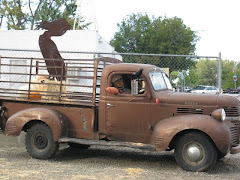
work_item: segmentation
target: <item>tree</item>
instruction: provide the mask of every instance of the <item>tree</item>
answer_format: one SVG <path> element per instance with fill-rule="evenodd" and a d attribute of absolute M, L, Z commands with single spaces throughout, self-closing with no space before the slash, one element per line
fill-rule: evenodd
<path fill-rule="evenodd" d="M 194 66 L 190 67 L 188 74 L 185 79 L 185 85 L 187 86 L 194 87 L 198 85 L 199 84 L 198 79 L 197 70 L 196 72 L 196 68 L 197 67 Z"/>
<path fill-rule="evenodd" d="M 119 30 L 115 33 L 114 37 L 111 41 L 110 44 L 115 47 L 116 51 L 124 53 L 141 53 L 164 54 L 180 54 L 178 55 L 194 54 L 196 43 L 199 39 L 195 32 L 185 25 L 183 23 L 182 19 L 176 17 L 170 18 L 162 17 L 150 19 L 146 14 L 143 15 L 139 13 L 130 15 L 119 24 L 117 24 Z M 186 70 L 194 64 L 192 59 L 182 58 L 165 58 L 163 57 L 154 62 L 157 66 L 170 68 L 170 71 L 179 70 L 179 67 Z M 144 62 L 148 61 L 147 57 L 145 57 Z M 125 57 L 124 61 L 130 61 Z"/>
<path fill-rule="evenodd" d="M 60 18 L 64 18 L 73 26 L 77 6 L 76 4 L 76 0 L 40 0 L 36 1 L 30 0 L 11 0 L 13 1 L 5 0 L 1 0 L 0 9 L 0 15 L 6 18 L 7 22 L 7 29 L 37 29 L 39 24 L 40 24 L 44 21 L 52 21 Z M 91 23 L 86 23 L 82 19 L 81 23 L 80 28 L 85 28 Z"/>
<path fill-rule="evenodd" d="M 239 78 L 240 76 L 239 77 L 240 74 L 240 66 L 239 66 L 240 64 L 237 64 L 236 62 L 228 60 L 222 60 L 222 88 L 225 89 L 231 88 L 235 88 L 235 82 L 233 80 L 233 75 L 238 75 Z M 240 87 L 239 79 L 236 83 L 237 88 L 239 85 Z"/>
<path fill-rule="evenodd" d="M 185 86 L 196 87 L 194 86 L 201 85 L 207 85 L 216 86 L 217 88 L 218 74 L 218 69 L 217 64 L 219 63 L 215 60 L 205 59 L 201 59 L 197 61 L 195 65 L 191 67 L 186 71 L 185 82 Z M 222 60 L 222 89 L 235 88 L 235 83 L 233 80 L 233 75 L 238 75 L 239 78 L 240 76 L 240 63 L 237 63 L 233 61 L 227 60 Z M 170 75 L 170 78 L 175 82 L 174 86 L 179 87 L 177 86 L 182 86 L 181 72 L 177 71 L 173 71 Z M 236 87 L 240 87 L 240 82 L 239 79 L 236 83 Z"/>
<path fill-rule="evenodd" d="M 202 59 L 197 62 L 196 67 L 197 68 L 196 70 L 198 79 L 198 83 L 202 85 L 218 86 L 217 85 L 217 61 L 212 60 L 208 59 Z"/>
<path fill-rule="evenodd" d="M 77 6 L 76 4 L 76 0 L 40 0 L 39 3 L 40 4 L 39 9 L 36 8 L 37 13 L 34 20 L 34 16 L 33 15 L 31 19 L 35 21 L 34 25 L 35 24 L 37 24 L 37 25 L 44 21 L 52 21 L 60 18 L 64 18 L 73 26 L 74 18 Z"/>
<path fill-rule="evenodd" d="M 114 39 L 111 40 L 110 44 L 113 45 L 118 52 L 127 53 L 131 53 L 129 52 L 136 53 L 141 53 L 146 52 L 145 48 L 147 48 L 147 44 L 150 27 L 152 23 L 148 16 L 147 15 L 135 14 L 130 15 L 132 16 L 128 16 L 128 18 L 123 20 L 121 24 L 117 24 L 118 28 L 119 28 L 119 32 L 115 32 Z"/>
<path fill-rule="evenodd" d="M 1 12 L 1 11 L 3 7 L 3 0 L 0 0 L 0 29 L 2 25 L 3 16 L 3 12 Z"/>
<path fill-rule="evenodd" d="M 42 0 L 41 0 L 37 3 L 33 3 L 38 6 L 36 7 L 35 11 L 33 10 L 31 4 L 30 0 L 28 2 L 28 4 L 31 16 L 31 20 L 29 21 L 31 21 L 31 25 L 30 29 L 32 30 L 34 26 L 35 21 L 38 15 L 38 12 L 41 7 L 41 6 L 44 1 Z"/>
<path fill-rule="evenodd" d="M 7 18 L 7 28 L 10 29 L 14 29 L 18 30 L 20 29 L 24 29 L 26 28 L 26 24 L 29 18 L 29 15 L 24 13 L 23 11 L 23 7 L 27 5 L 26 4 L 25 2 L 24 4 L 22 0 L 14 0 L 10 1 L 4 0 L 2 1 L 2 5 L 0 11 L 0 12 L 2 15 L 2 16 Z"/>
<path fill-rule="evenodd" d="M 208 59 L 200 59 L 196 64 L 196 66 L 191 67 L 189 70 L 188 76 L 186 78 L 186 85 L 193 87 L 197 85 L 210 85 L 217 86 L 218 77 L 217 76 L 218 72 L 217 61 Z M 222 60 L 222 89 L 233 88 L 234 88 L 235 84 L 233 80 L 233 75 L 240 75 L 240 64 L 236 64 L 236 62 L 228 60 Z M 237 82 L 237 86 L 240 86 L 240 84 L 238 80 Z"/>

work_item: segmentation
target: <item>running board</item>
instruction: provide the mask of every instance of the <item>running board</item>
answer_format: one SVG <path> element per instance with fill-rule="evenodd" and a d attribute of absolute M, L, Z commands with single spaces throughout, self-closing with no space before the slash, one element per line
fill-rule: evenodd
<path fill-rule="evenodd" d="M 144 150 L 154 151 L 156 150 L 155 147 L 152 146 L 147 144 L 138 143 L 128 142 L 114 141 L 96 140 L 81 139 L 75 138 L 61 138 L 57 141 L 60 143 L 67 143 L 69 142 L 78 144 L 89 145 L 94 145 L 111 146 L 116 146 L 129 147 Z"/>

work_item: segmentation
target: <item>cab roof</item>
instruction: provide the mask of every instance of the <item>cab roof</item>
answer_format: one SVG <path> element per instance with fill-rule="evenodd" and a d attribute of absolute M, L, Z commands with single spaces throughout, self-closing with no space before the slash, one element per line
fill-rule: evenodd
<path fill-rule="evenodd" d="M 117 64 L 113 64 L 106 67 L 104 69 L 103 73 L 110 74 L 108 73 L 120 71 L 122 72 L 126 71 L 130 72 L 128 71 L 136 72 L 140 70 L 142 67 L 144 73 L 145 72 L 149 72 L 151 70 L 156 68 L 162 70 L 160 71 L 164 72 L 163 70 L 154 65 L 146 64 L 129 63 L 121 63 Z"/>

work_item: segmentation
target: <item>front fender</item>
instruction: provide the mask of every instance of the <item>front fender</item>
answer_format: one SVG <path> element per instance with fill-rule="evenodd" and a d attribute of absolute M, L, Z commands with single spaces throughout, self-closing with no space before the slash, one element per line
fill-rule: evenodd
<path fill-rule="evenodd" d="M 230 139 L 230 131 L 226 124 L 217 120 L 210 116 L 206 115 L 185 115 L 181 116 L 177 116 L 169 118 L 163 120 L 158 122 L 154 128 L 151 144 L 155 146 L 157 150 L 165 150 L 169 147 L 170 143 L 175 136 L 179 133 L 185 130 L 198 130 L 203 132 L 209 136 L 213 141 L 218 149 L 223 153 L 226 154 L 229 152 L 231 140 Z"/>
<path fill-rule="evenodd" d="M 65 136 L 67 132 L 67 122 L 66 117 L 55 110 L 46 108 L 30 108 L 18 112 L 13 115 L 7 120 L 4 132 L 5 135 L 10 136 L 18 136 L 22 130 L 24 126 L 25 125 L 29 122 L 35 120 L 41 121 L 45 123 L 51 128 L 54 138 L 55 142 L 56 141 L 61 137 Z"/>

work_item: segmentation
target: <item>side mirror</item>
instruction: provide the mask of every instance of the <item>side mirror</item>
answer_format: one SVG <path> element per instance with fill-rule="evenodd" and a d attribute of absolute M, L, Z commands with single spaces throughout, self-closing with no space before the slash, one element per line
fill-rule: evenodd
<path fill-rule="evenodd" d="M 131 81 L 131 95 L 138 95 L 138 80 L 135 79 Z"/>
<path fill-rule="evenodd" d="M 139 79 L 142 74 L 143 69 L 141 67 L 141 69 L 134 74 L 134 75 L 137 80 L 138 77 Z"/>

